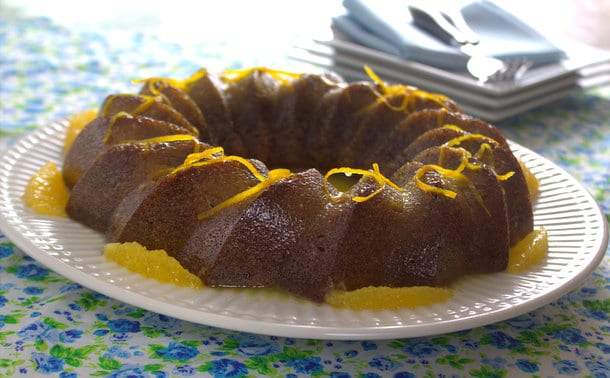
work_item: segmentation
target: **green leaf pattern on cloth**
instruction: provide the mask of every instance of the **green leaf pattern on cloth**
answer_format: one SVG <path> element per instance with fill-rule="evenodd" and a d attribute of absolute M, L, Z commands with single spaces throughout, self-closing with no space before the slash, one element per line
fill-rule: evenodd
<path fill-rule="evenodd" d="M 27 256 L 2 235 L 0 239 L 0 376 L 188 377 L 205 375 L 216 377 L 272 376 L 285 377 L 488 377 L 537 376 L 608 377 L 610 368 L 610 258 L 607 252 L 600 266 L 577 288 L 546 306 L 509 320 L 470 330 L 432 337 L 373 341 L 340 341 L 293 339 L 241 333 L 199 325 L 144 310 L 91 291 L 54 273 Z M 218 69 L 263 65 L 301 69 L 294 61 L 270 59 L 263 54 L 236 59 L 228 44 L 216 43 L 183 46 L 143 33 L 121 34 L 120 42 L 91 31 L 70 31 L 46 19 L 0 16 L 0 151 L 4 151 L 20 135 L 47 122 L 98 105 L 107 93 L 133 90 L 128 84 L 135 72 L 139 77 L 158 76 L 184 77 L 201 66 Z M 608 218 L 610 212 L 610 91 L 606 89 L 571 96 L 558 102 L 498 124 L 509 138 L 530 148 L 562 166 L 590 189 Z"/>

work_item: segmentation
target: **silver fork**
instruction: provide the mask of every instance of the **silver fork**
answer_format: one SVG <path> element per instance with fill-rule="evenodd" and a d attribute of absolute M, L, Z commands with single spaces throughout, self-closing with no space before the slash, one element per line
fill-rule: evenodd
<path fill-rule="evenodd" d="M 532 62 L 524 58 L 514 59 L 500 59 L 488 56 L 480 51 L 479 38 L 475 32 L 469 27 L 459 11 L 453 12 L 450 16 L 447 12 L 443 12 L 431 8 L 410 4 L 408 8 L 412 16 L 415 25 L 447 44 L 458 47 L 462 52 L 468 56 L 467 67 L 468 72 L 482 84 L 491 82 L 498 83 L 510 83 L 519 80 L 528 69 L 532 66 Z"/>
<path fill-rule="evenodd" d="M 504 65 L 503 69 L 488 77 L 487 82 L 497 83 L 500 82 L 515 82 L 519 80 L 533 65 L 532 61 L 525 58 L 515 58 L 513 59 L 505 59 L 501 61 L 505 64 Z"/>

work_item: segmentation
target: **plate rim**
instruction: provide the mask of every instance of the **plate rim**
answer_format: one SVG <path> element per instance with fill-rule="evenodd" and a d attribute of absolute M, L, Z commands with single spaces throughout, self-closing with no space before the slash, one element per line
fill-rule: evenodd
<path fill-rule="evenodd" d="M 444 320 L 436 323 L 370 326 L 328 326 L 316 324 L 280 323 L 260 318 L 239 318 L 226 314 L 203 312 L 199 309 L 188 309 L 181 305 L 159 301 L 136 291 L 128 290 L 75 268 L 43 250 L 30 239 L 24 231 L 15 224 L 15 217 L 20 218 L 18 212 L 11 207 L 12 203 L 9 199 L 10 174 L 0 177 L 0 228 L 7 238 L 25 253 L 40 263 L 58 274 L 87 288 L 119 301 L 140 307 L 144 309 L 201 325 L 221 328 L 229 330 L 284 337 L 317 339 L 355 340 L 409 338 L 434 335 L 464 330 L 499 322 L 529 312 L 551 302 L 572 290 L 594 271 L 603 259 L 608 243 L 608 225 L 599 204 L 585 187 L 561 167 L 540 155 L 510 140 L 511 148 L 531 156 L 556 170 L 576 187 L 592 207 L 602 224 L 601 236 L 598 240 L 598 249 L 581 269 L 558 284 L 547 287 L 545 293 L 511 306 L 500 308 L 471 317 Z M 0 158 L 0 167 L 13 166 L 26 154 L 17 150 L 28 145 L 45 143 L 45 137 L 56 133 L 67 125 L 67 121 L 64 119 L 50 122 L 39 128 L 23 135 L 5 150 Z M 355 315 L 361 315 L 367 312 L 374 316 L 379 312 L 342 310 Z M 53 217 L 36 216 L 43 221 L 53 223 Z M 77 223 L 67 218 L 67 222 Z M 167 285 L 174 285 L 158 283 L 160 286 Z M 129 273 L 141 277 L 137 273 Z"/>

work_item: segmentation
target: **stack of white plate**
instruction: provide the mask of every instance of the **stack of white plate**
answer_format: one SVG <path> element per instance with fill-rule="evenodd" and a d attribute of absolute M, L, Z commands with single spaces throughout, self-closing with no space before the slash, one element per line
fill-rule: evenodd
<path fill-rule="evenodd" d="M 610 83 L 610 52 L 581 45 L 561 46 L 568 58 L 558 63 L 532 68 L 528 71 L 516 82 L 481 83 L 466 73 L 447 71 L 417 62 L 407 60 L 356 44 L 335 32 L 333 39 L 323 40 L 315 40 L 308 44 L 298 46 L 293 53 L 294 58 L 316 64 L 340 74 L 348 80 L 356 80 L 369 79 L 363 68 L 367 64 L 383 81 L 415 86 L 428 91 L 442 93 L 458 102 L 466 112 L 489 121 L 498 121 L 551 102 L 576 92 Z"/>

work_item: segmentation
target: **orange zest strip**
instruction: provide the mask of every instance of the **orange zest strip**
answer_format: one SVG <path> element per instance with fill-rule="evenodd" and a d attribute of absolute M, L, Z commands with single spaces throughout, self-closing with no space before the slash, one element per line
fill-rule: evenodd
<path fill-rule="evenodd" d="M 211 216 L 217 213 L 223 209 L 258 194 L 269 187 L 276 182 L 292 175 L 290 170 L 281 168 L 269 171 L 268 178 L 259 172 L 253 164 L 243 157 L 231 155 L 225 157 L 223 147 L 213 147 L 200 152 L 189 154 L 185 159 L 182 165 L 174 169 L 171 173 L 175 173 L 184 169 L 212 164 L 221 163 L 225 161 L 236 161 L 243 165 L 255 177 L 259 180 L 259 183 L 233 196 L 208 210 L 203 212 L 198 215 L 198 219 L 201 220 Z"/>
<path fill-rule="evenodd" d="M 196 72 L 188 78 L 185 80 L 180 83 L 182 84 L 184 88 L 188 88 L 195 82 L 206 76 L 208 73 L 207 69 L 203 68 Z"/>
<path fill-rule="evenodd" d="M 442 145 L 444 146 L 453 147 L 459 145 L 464 141 L 469 140 L 489 140 L 494 147 L 500 146 L 498 141 L 482 134 L 467 134 L 452 139 Z M 489 143 L 481 143 L 479 149 L 474 156 L 477 159 L 482 159 L 487 152 L 493 156 L 493 149 Z M 514 171 L 510 171 L 504 174 L 498 174 L 493 170 L 492 170 L 498 181 L 506 181 L 516 173 Z M 467 163 L 467 167 L 472 170 L 481 169 L 478 165 Z M 471 156 L 467 150 L 460 148 L 461 152 L 465 154 L 464 159 L 470 158 Z M 452 125 L 445 125 L 443 127 L 461 130 L 458 126 Z"/>
<path fill-rule="evenodd" d="M 290 79 L 294 79 L 299 77 L 304 74 L 272 69 L 265 67 L 252 67 L 254 68 L 229 70 L 222 72 L 222 80 L 236 82 L 246 77 L 254 72 L 259 71 L 268 74 L 280 82 L 285 85 L 290 83 Z"/>
<path fill-rule="evenodd" d="M 373 178 L 379 183 L 379 188 L 367 196 L 353 196 L 351 199 L 356 202 L 363 202 L 372 198 L 383 190 L 386 185 L 388 185 L 397 191 L 404 192 L 404 189 L 395 184 L 381 173 L 377 163 L 373 163 L 373 170 L 368 170 L 345 167 L 338 168 L 334 168 L 328 171 L 324 177 L 324 189 L 331 199 L 338 198 L 330 195 L 330 191 L 328 189 L 328 180 L 330 176 L 341 173 L 348 175 L 356 174 Z"/>
<path fill-rule="evenodd" d="M 463 176 L 455 170 L 447 169 L 435 164 L 428 164 L 419 168 L 416 172 L 414 176 L 415 181 L 417 186 L 422 190 L 427 192 L 436 193 L 440 194 L 446 197 L 453 199 L 457 197 L 457 192 L 450 190 L 442 188 L 437 187 L 426 183 L 422 179 L 425 174 L 430 171 L 435 171 L 445 177 L 450 177 L 458 175 Z"/>
<path fill-rule="evenodd" d="M 133 84 L 147 83 L 149 89 L 152 93 L 156 95 L 160 93 L 156 87 L 155 89 L 154 83 L 159 82 L 170 85 L 182 90 L 187 90 L 190 85 L 203 77 L 207 75 L 208 71 L 205 69 L 201 69 L 193 74 L 188 78 L 184 80 L 178 80 L 171 78 L 158 77 L 154 77 L 142 79 L 137 79 L 132 81 Z"/>
<path fill-rule="evenodd" d="M 143 98 L 145 101 L 139 105 L 129 114 L 133 115 L 137 115 L 145 111 L 149 107 L 151 106 L 153 102 L 157 100 L 158 98 L 154 96 L 142 95 L 137 95 L 137 97 Z M 106 115 L 109 107 L 112 102 L 117 98 L 122 97 L 135 96 L 131 94 L 116 94 L 108 97 L 101 111 L 101 115 Z"/>
<path fill-rule="evenodd" d="M 188 155 L 185 159 L 182 165 L 175 169 L 185 168 L 184 167 L 190 166 L 199 161 L 220 158 L 224 157 L 224 151 L 223 147 L 212 147 L 214 148 L 209 148 L 201 152 Z"/>
<path fill-rule="evenodd" d="M 501 175 L 496 175 L 496 177 L 499 181 L 503 181 L 507 180 L 512 177 L 515 173 L 514 171 L 510 171 L 505 174 Z"/>
<path fill-rule="evenodd" d="M 153 96 L 157 97 L 162 98 L 163 102 L 169 105 L 173 108 L 174 106 L 168 96 L 161 91 L 169 86 L 178 87 L 181 85 L 178 81 L 170 79 L 153 78 L 145 80 L 146 85 Z M 160 85 L 155 85 L 158 83 Z"/>
<path fill-rule="evenodd" d="M 153 95 L 161 95 L 161 93 L 155 85 L 155 83 L 160 83 L 166 85 L 170 85 L 180 89 L 184 89 L 185 85 L 185 81 L 180 81 L 171 78 L 151 77 L 152 78 L 141 79 L 137 79 L 132 81 L 133 84 L 139 84 L 143 83 L 147 85 L 147 87 Z"/>
<path fill-rule="evenodd" d="M 132 112 L 130 113 L 133 115 L 137 115 L 143 113 L 149 108 L 150 108 L 155 101 L 157 101 L 158 97 L 152 96 L 142 95 L 138 95 L 138 96 L 143 98 L 147 101 L 145 101 L 141 104 Z"/>
<path fill-rule="evenodd" d="M 194 153 L 188 155 L 182 165 L 175 168 L 172 173 L 192 167 L 194 167 L 223 162 L 224 161 L 236 161 L 245 166 L 251 173 L 255 177 L 260 181 L 264 181 L 268 179 L 257 170 L 251 162 L 242 157 L 234 155 L 225 156 L 223 147 L 215 147 L 207 149 L 202 152 Z"/>
<path fill-rule="evenodd" d="M 374 82 L 379 85 L 383 92 L 387 92 L 389 88 L 388 87 L 386 83 L 380 79 L 378 75 L 367 65 L 364 65 L 364 70 L 371 79 Z"/>
<path fill-rule="evenodd" d="M 121 111 L 112 116 L 109 123 L 110 123 L 103 140 L 104 144 L 108 143 L 112 134 L 113 129 L 116 123 L 119 118 L 128 117 L 130 117 L 130 114 L 124 111 Z"/>
<path fill-rule="evenodd" d="M 486 143 L 482 143 L 479 148 L 479 149 L 475 155 L 475 158 L 480 159 L 482 159 L 485 154 L 487 153 L 493 156 L 493 151 L 490 145 Z"/>
<path fill-rule="evenodd" d="M 472 154 L 464 148 L 456 148 L 462 155 L 462 159 L 458 168 L 455 169 L 461 172 L 465 168 L 472 170 L 479 170 L 483 167 L 480 165 L 471 163 L 470 160 L 472 158 Z M 445 149 L 441 147 L 441 154 L 439 160 L 439 165 L 443 165 L 444 157 L 444 153 Z"/>
<path fill-rule="evenodd" d="M 466 134 L 452 139 L 444 144 L 446 146 L 452 147 L 458 145 L 460 145 L 463 141 L 472 140 L 480 141 L 481 140 L 489 140 L 494 146 L 498 146 L 499 144 L 497 141 L 491 138 L 481 134 Z M 486 144 L 488 143 L 483 143 Z"/>
<path fill-rule="evenodd" d="M 230 206 L 243 201 L 246 199 L 258 194 L 265 190 L 275 183 L 292 175 L 291 170 L 280 168 L 269 171 L 269 177 L 255 185 L 233 196 L 208 210 L 199 214 L 197 219 L 201 220 L 205 219 L 216 214 L 223 209 Z"/>
<path fill-rule="evenodd" d="M 407 111 L 414 108 L 416 98 L 419 97 L 428 99 L 436 103 L 446 110 L 448 108 L 444 100 L 447 100 L 447 97 L 439 94 L 433 94 L 412 86 L 400 85 L 396 85 L 390 86 L 381 80 L 378 76 L 369 66 L 365 65 L 364 70 L 371 79 L 374 82 L 379 86 L 382 92 L 382 96 L 379 96 L 378 103 L 383 102 L 394 111 Z M 401 105 L 396 106 L 389 103 L 388 98 L 393 95 L 404 95 Z"/>
<path fill-rule="evenodd" d="M 139 97 L 145 100 L 145 101 L 138 105 L 133 111 L 129 112 L 119 112 L 113 115 L 113 125 L 116 120 L 115 117 L 128 115 L 135 116 L 140 115 L 145 112 L 148 108 L 152 106 L 154 102 L 159 102 L 163 104 L 168 105 L 173 109 L 174 109 L 170 102 L 168 101 L 166 96 L 162 94 L 150 96 L 151 95 L 140 95 L 140 94 L 135 97 Z M 107 115 L 109 108 L 111 104 L 116 98 L 128 96 L 135 96 L 130 94 L 116 94 L 110 96 L 106 99 L 100 112 L 100 115 Z M 186 125 L 181 125 L 182 127 L 187 128 L 196 135 L 199 135 L 199 130 L 189 123 Z"/>
<path fill-rule="evenodd" d="M 422 179 L 425 174 L 430 171 L 435 171 L 443 176 L 443 177 L 456 180 L 465 183 L 469 190 L 475 197 L 475 198 L 488 215 L 491 215 L 484 202 L 480 194 L 472 182 L 466 176 L 462 174 L 463 170 L 467 168 L 473 170 L 480 169 L 480 167 L 469 162 L 470 153 L 464 149 L 460 149 L 463 155 L 460 165 L 455 169 L 448 169 L 436 164 L 428 164 L 421 167 L 417 170 L 414 176 L 414 180 L 419 188 L 427 192 L 437 193 L 452 199 L 457 198 L 457 192 L 447 189 L 437 187 L 426 183 Z"/>
<path fill-rule="evenodd" d="M 193 135 L 189 134 L 171 134 L 169 135 L 156 137 L 138 140 L 132 142 L 145 143 L 154 143 L 171 142 L 178 141 L 191 140 L 195 141 L 196 139 Z M 110 124 L 106 132 L 105 136 L 103 140 L 106 145 L 109 141 L 113 130 L 119 118 L 132 117 L 132 115 L 126 112 L 122 111 L 112 116 L 110 120 Z"/>
<path fill-rule="evenodd" d="M 450 129 L 455 130 L 461 132 L 465 132 L 462 128 L 454 124 L 445 124 L 440 128 L 446 129 Z"/>
<path fill-rule="evenodd" d="M 169 143 L 179 141 L 194 141 L 198 140 L 192 135 L 188 134 L 172 134 L 168 135 L 150 138 L 135 141 L 135 143 L 152 143 L 150 144 L 159 143 Z"/>

